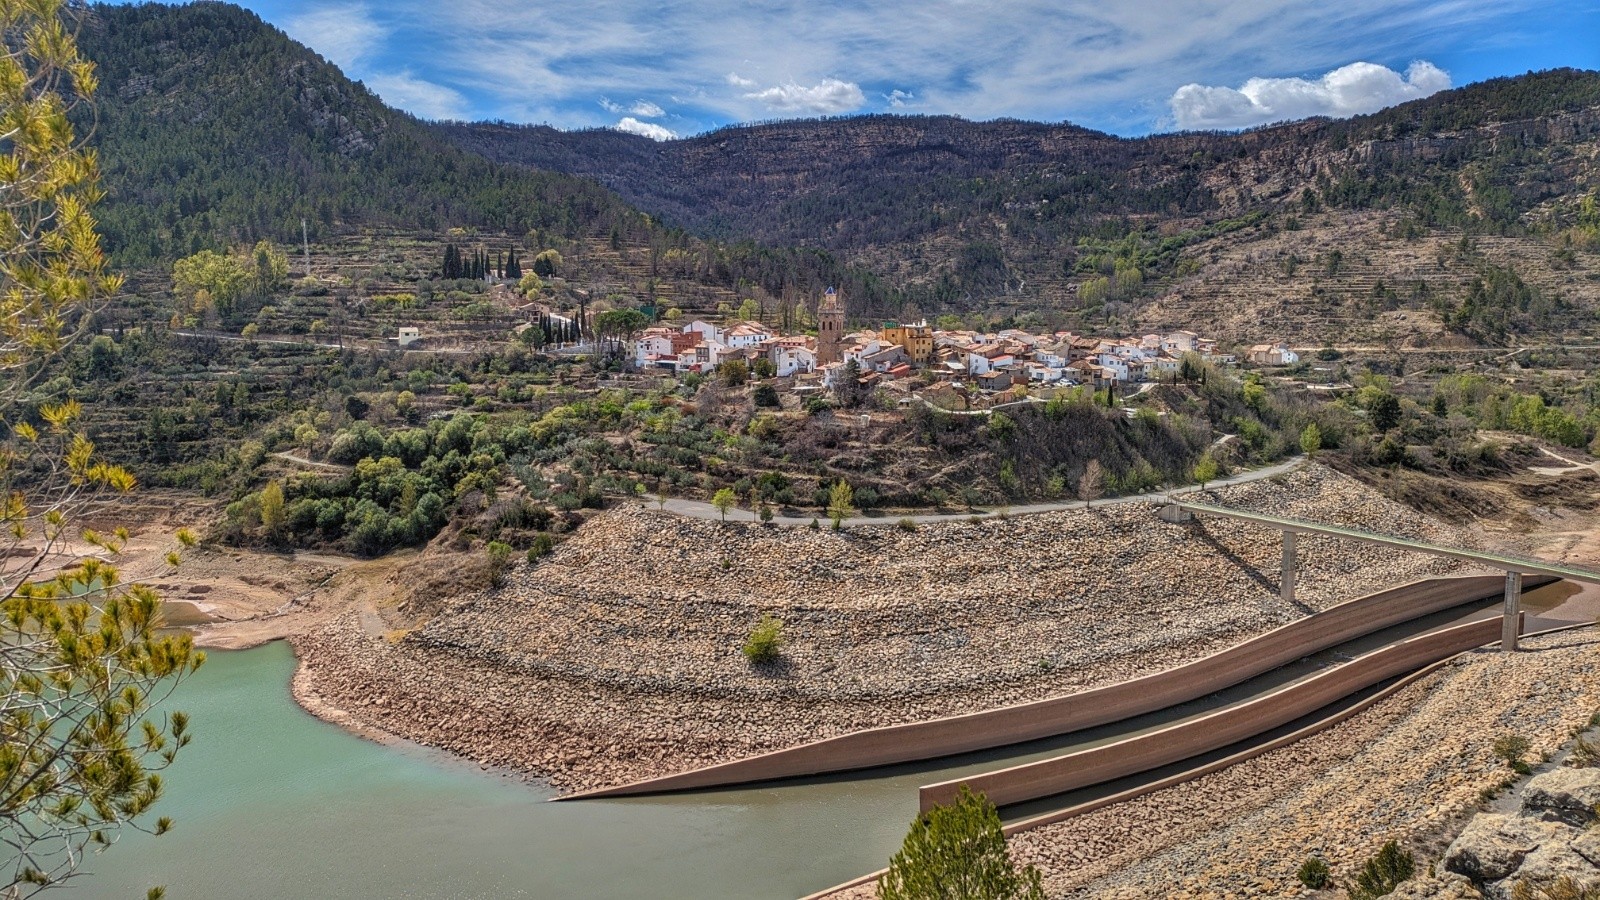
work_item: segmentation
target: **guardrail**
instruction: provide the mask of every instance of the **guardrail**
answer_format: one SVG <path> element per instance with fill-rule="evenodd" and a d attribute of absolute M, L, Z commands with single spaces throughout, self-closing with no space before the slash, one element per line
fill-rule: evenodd
<path fill-rule="evenodd" d="M 1114 685 L 979 712 L 859 731 L 760 755 L 624 785 L 567 795 L 563 800 L 689 790 L 853 770 L 925 760 L 1042 739 L 1114 722 L 1206 696 L 1301 658 L 1394 625 L 1457 606 L 1500 596 L 1504 583 L 1498 575 L 1426 579 L 1348 601 L 1184 665 Z M 1530 587 L 1556 580 L 1552 578 L 1529 578 Z"/>

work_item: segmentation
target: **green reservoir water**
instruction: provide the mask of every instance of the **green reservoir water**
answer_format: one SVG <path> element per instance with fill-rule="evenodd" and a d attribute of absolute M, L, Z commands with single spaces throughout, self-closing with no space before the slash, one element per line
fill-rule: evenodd
<path fill-rule="evenodd" d="M 919 764 L 725 791 L 570 803 L 545 803 L 552 792 L 418 746 L 379 746 L 316 719 L 296 706 L 287 689 L 296 661 L 281 642 L 248 651 L 212 652 L 206 666 L 178 692 L 176 707 L 191 713 L 196 737 L 167 775 L 168 792 L 157 810 L 176 819 L 175 831 L 158 839 L 131 832 L 102 856 L 91 857 L 68 896 L 136 900 L 152 885 L 165 885 L 172 900 L 252 900 L 256 898 L 352 898 L 356 900 L 443 900 L 449 898 L 694 898 L 700 900 L 794 898 L 880 868 L 897 849 L 916 810 L 917 786 L 1119 739 L 1281 687 L 1364 650 L 1461 619 L 1493 614 L 1493 601 L 1386 630 L 1269 673 L 1212 696 L 1117 725 L 999 750 Z M 1025 817 L 1126 788 L 1126 781 L 1003 810 L 1008 819 Z M 1549 606 L 1566 606 L 1574 597 L 1546 600 Z"/>
<path fill-rule="evenodd" d="M 133 832 L 89 863 L 70 895 L 99 898 L 138 898 L 150 885 L 165 884 L 170 898 L 400 898 L 795 897 L 882 866 L 915 812 L 915 775 L 896 791 L 859 792 L 849 782 L 683 796 L 556 804 L 544 802 L 552 793 L 421 748 L 379 746 L 306 715 L 287 692 L 295 661 L 287 645 L 274 644 L 245 652 L 212 652 L 206 666 L 181 690 L 178 706 L 191 713 L 197 736 L 170 771 L 160 812 L 176 819 L 175 831 L 157 839 Z"/>

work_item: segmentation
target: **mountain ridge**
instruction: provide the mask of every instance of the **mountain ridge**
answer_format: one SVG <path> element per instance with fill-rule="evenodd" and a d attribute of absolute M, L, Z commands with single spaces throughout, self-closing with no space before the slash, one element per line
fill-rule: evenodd
<path fill-rule="evenodd" d="M 1193 132 L 1126 139 L 1070 124 L 887 115 L 766 122 L 663 143 L 614 131 L 559 132 L 546 126 L 427 123 L 386 106 L 371 92 L 246 9 L 209 0 L 191 5 L 93 6 L 80 38 L 102 70 L 96 143 L 110 192 L 101 217 L 117 264 L 158 271 L 177 255 L 269 238 L 296 240 L 303 217 L 316 238 L 362 229 L 411 229 L 434 240 L 454 228 L 497 233 L 534 249 L 557 242 L 600 244 L 634 275 L 604 289 L 647 305 L 661 277 L 700 282 L 718 292 L 809 303 L 829 283 L 845 289 L 857 321 L 956 313 L 978 325 L 1028 316 L 1041 325 L 1114 329 L 1203 324 L 1216 311 L 1298 309 L 1279 332 L 1296 340 L 1359 332 L 1390 313 L 1406 332 L 1499 341 L 1532 328 L 1586 329 L 1600 305 L 1591 246 L 1563 244 L 1584 198 L 1600 184 L 1600 73 L 1566 69 L 1484 82 L 1350 120 L 1315 119 L 1235 133 Z M 1499 277 L 1516 308 L 1479 316 L 1473 285 Z M 1465 235 L 1495 235 L 1496 258 L 1452 251 Z M 1407 260 L 1419 255 L 1447 260 L 1421 274 Z M 1372 256 L 1371 269 L 1351 277 L 1357 252 Z M 1419 246 L 1370 252 L 1392 239 Z M 1348 257 L 1343 266 L 1321 258 L 1335 248 Z M 1283 233 L 1312 237 L 1309 252 Z"/>

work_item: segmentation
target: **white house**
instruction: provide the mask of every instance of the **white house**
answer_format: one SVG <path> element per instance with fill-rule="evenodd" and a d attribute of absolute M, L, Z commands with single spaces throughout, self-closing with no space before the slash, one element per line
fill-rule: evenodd
<path fill-rule="evenodd" d="M 673 332 L 669 329 L 650 329 L 640 336 L 635 345 L 635 364 L 642 368 L 650 366 L 654 360 L 674 355 L 672 336 Z"/>
<path fill-rule="evenodd" d="M 1051 366 L 1037 362 L 1027 364 L 1027 369 L 1029 381 L 1034 383 L 1049 384 L 1058 382 L 1062 379 L 1064 372 L 1064 366 Z"/>
<path fill-rule="evenodd" d="M 1267 344 L 1253 345 L 1248 352 L 1248 359 L 1252 364 L 1273 366 L 1280 365 L 1292 365 L 1299 362 L 1300 356 L 1284 343 L 1279 343 L 1274 345 Z"/>
<path fill-rule="evenodd" d="M 1161 338 L 1161 349 L 1169 355 L 1174 356 L 1180 356 L 1184 353 L 1198 350 L 1200 343 L 1199 335 L 1193 331 L 1181 330 L 1168 333 Z"/>
<path fill-rule="evenodd" d="M 687 324 L 682 329 L 684 333 L 695 333 L 704 341 L 726 344 L 725 331 L 716 325 L 699 319 L 695 319 Z"/>
<path fill-rule="evenodd" d="M 1036 362 L 1046 366 L 1059 369 L 1063 368 L 1070 362 L 1069 354 L 1058 345 L 1040 346 L 1034 351 L 1033 357 Z"/>
<path fill-rule="evenodd" d="M 862 354 L 859 359 L 859 363 L 864 370 L 870 370 L 880 372 L 887 372 L 896 365 L 910 361 L 901 345 L 875 341 L 878 346 L 873 352 Z"/>
<path fill-rule="evenodd" d="M 737 324 L 725 330 L 722 340 L 728 347 L 741 350 L 755 347 L 772 338 L 771 332 L 757 323 L 746 322 Z"/>
<path fill-rule="evenodd" d="M 1113 352 L 1101 352 L 1094 361 L 1104 370 L 1106 375 L 1114 380 L 1125 382 L 1130 380 L 1129 361 Z"/>
<path fill-rule="evenodd" d="M 420 328 L 413 326 L 403 326 L 398 329 L 397 343 L 399 347 L 405 347 L 420 340 Z"/>
<path fill-rule="evenodd" d="M 806 345 L 803 339 L 785 338 L 770 342 L 767 346 L 768 359 L 772 362 L 779 377 L 787 377 L 795 374 L 815 371 L 817 367 L 817 356 L 815 350 Z"/>

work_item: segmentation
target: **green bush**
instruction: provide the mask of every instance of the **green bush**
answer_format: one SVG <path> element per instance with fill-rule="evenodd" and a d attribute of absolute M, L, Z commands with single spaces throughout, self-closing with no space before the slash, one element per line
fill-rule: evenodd
<path fill-rule="evenodd" d="M 781 620 L 767 613 L 751 632 L 742 648 L 743 654 L 750 663 L 759 665 L 774 662 L 781 654 L 783 640 Z"/>
<path fill-rule="evenodd" d="M 1032 865 L 1019 870 L 1011 859 L 997 809 L 985 797 L 962 786 L 954 804 L 934 808 L 913 821 L 900 851 L 892 858 L 887 872 L 878 880 L 877 895 L 880 900 L 944 900 L 951 897 L 966 900 L 1044 900 L 1041 873 Z"/>
<path fill-rule="evenodd" d="M 1330 877 L 1330 870 L 1324 861 L 1314 856 L 1306 859 L 1297 872 L 1297 879 L 1306 887 L 1313 890 L 1319 890 L 1328 884 Z"/>
<path fill-rule="evenodd" d="M 900 519 L 897 523 L 897 527 L 901 530 L 907 532 L 913 532 L 918 531 L 919 527 L 916 521 L 909 517 L 905 517 Z"/>
<path fill-rule="evenodd" d="M 487 545 L 488 559 L 488 570 L 491 583 L 496 587 L 504 585 L 505 577 L 511 566 L 513 550 L 511 546 L 499 541 L 492 541 Z"/>
<path fill-rule="evenodd" d="M 1355 883 L 1346 889 L 1350 900 L 1369 900 L 1389 894 L 1399 885 L 1413 877 L 1415 870 L 1414 856 L 1409 852 L 1400 848 L 1396 841 L 1391 840 L 1383 846 L 1377 854 L 1368 860 L 1357 875 Z"/>
<path fill-rule="evenodd" d="M 1506 733 L 1496 738 L 1491 748 L 1494 756 L 1502 760 L 1512 769 L 1522 774 L 1526 774 L 1530 770 L 1524 758 L 1530 748 L 1530 744 L 1527 738 L 1515 733 Z"/>
<path fill-rule="evenodd" d="M 527 560 L 531 563 L 540 559 L 552 552 L 557 542 L 555 536 L 547 532 L 539 532 L 534 536 L 532 545 L 527 552 Z"/>

